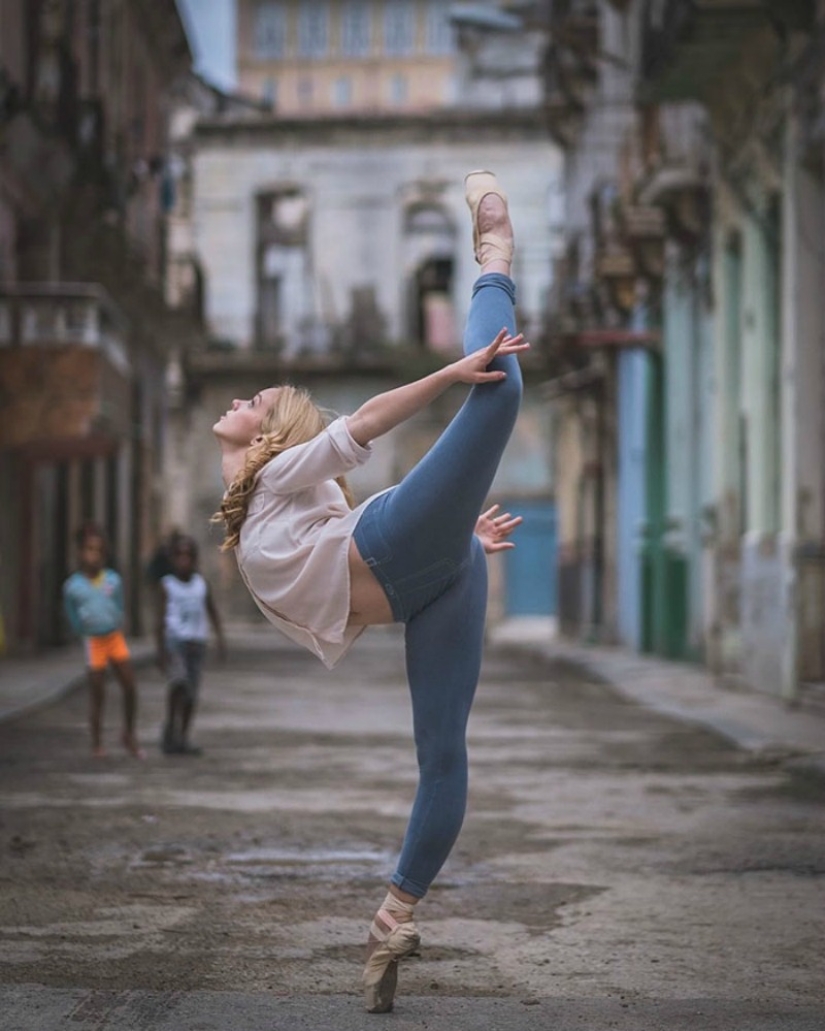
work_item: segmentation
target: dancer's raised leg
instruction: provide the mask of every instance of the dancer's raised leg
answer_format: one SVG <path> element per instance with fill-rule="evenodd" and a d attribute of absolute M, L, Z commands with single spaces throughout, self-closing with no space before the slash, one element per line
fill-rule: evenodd
<path fill-rule="evenodd" d="M 362 518 L 354 536 L 360 552 L 373 566 L 385 587 L 395 582 L 400 588 L 411 573 L 415 580 L 435 567 L 450 575 L 466 561 L 470 540 L 516 419 L 522 392 L 521 373 L 517 357 L 496 358 L 491 367 L 505 370 L 507 379 L 473 387 L 464 405 L 429 452 L 397 487 L 376 499 Z M 471 208 L 478 228 L 484 271 L 474 285 L 464 338 L 464 353 L 471 353 L 489 344 L 503 327 L 515 335 L 515 285 L 503 271 L 485 271 L 510 265 L 501 255 L 503 244 L 491 251 L 487 227 L 493 227 L 496 240 L 513 239 L 503 195 L 487 191 Z M 487 187 L 496 180 L 486 172 Z M 395 615 L 406 619 L 410 611 Z"/>

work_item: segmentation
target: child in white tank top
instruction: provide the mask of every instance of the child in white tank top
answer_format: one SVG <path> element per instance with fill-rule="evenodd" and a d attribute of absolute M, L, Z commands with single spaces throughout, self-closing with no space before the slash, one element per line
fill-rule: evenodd
<path fill-rule="evenodd" d="M 197 701 L 203 663 L 211 624 L 217 638 L 219 658 L 225 657 L 225 642 L 220 618 L 207 582 L 197 571 L 197 545 L 191 537 L 181 536 L 175 540 L 170 556 L 173 572 L 162 577 L 159 583 L 159 599 L 156 635 L 159 666 L 167 676 L 167 714 L 161 741 L 161 749 L 165 754 L 196 755 L 202 751 L 190 744 L 189 735 Z"/>

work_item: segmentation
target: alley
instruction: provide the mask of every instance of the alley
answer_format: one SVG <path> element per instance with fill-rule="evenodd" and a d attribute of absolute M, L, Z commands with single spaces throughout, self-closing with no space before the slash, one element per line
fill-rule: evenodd
<path fill-rule="evenodd" d="M 334 674 L 271 636 L 237 638 L 227 666 L 209 668 L 195 734 L 205 753 L 199 758 L 163 757 L 156 748 L 164 693 L 158 672 L 141 670 L 141 729 L 150 755 L 142 765 L 115 751 L 119 713 L 111 686 L 106 721 L 111 758 L 94 763 L 87 754 L 84 692 L 0 729 L 0 1021 L 3 1031 L 114 1029 L 356 1029 L 391 1020 L 393 1028 L 670 1028 L 822 1029 L 825 1003 L 822 886 L 825 863 L 825 804 L 820 786 L 735 750 L 719 737 L 634 706 L 571 668 L 498 651 L 488 653 L 471 726 L 471 804 L 459 845 L 420 912 L 423 948 L 401 971 L 396 1011 L 389 1019 L 363 1015 L 358 982 L 366 930 L 402 834 L 416 779 L 400 640 L 394 631 L 371 631 Z"/>

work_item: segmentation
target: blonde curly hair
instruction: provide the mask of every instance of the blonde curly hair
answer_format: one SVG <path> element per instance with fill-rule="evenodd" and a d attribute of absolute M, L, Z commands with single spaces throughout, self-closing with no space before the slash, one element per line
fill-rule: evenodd
<path fill-rule="evenodd" d="M 242 526 L 246 518 L 250 499 L 255 489 L 257 474 L 271 459 L 291 447 L 311 440 L 325 429 L 327 420 L 307 390 L 288 385 L 279 388 L 275 401 L 263 415 L 260 432 L 247 450 L 243 466 L 225 491 L 219 510 L 212 517 L 212 522 L 224 522 L 225 538 L 221 546 L 222 551 L 231 550 L 238 545 Z M 336 478 L 350 508 L 354 507 L 354 499 L 345 478 L 341 476 Z"/>

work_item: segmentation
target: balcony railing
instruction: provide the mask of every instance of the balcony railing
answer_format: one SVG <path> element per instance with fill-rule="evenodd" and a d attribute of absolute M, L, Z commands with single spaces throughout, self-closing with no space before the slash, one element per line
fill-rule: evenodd
<path fill-rule="evenodd" d="M 643 93 L 649 98 L 667 101 L 702 98 L 718 74 L 741 54 L 744 38 L 753 31 L 770 26 L 768 4 L 763 0 L 645 0 L 642 22 L 641 80 Z"/>
<path fill-rule="evenodd" d="M 99 349 L 121 374 L 128 376 L 132 369 L 127 345 L 128 327 L 124 316 L 102 288 L 95 284 L 27 283 L 8 287 L 0 287 L 0 355 L 5 349 L 25 347 L 45 348 L 72 345 Z"/>
<path fill-rule="evenodd" d="M 547 123 L 551 135 L 561 147 L 566 148 L 572 145 L 597 78 L 596 55 L 598 51 L 600 28 L 598 6 L 591 0 L 555 0 L 550 4 L 549 25 L 550 43 L 547 48 L 542 65 Z"/>

